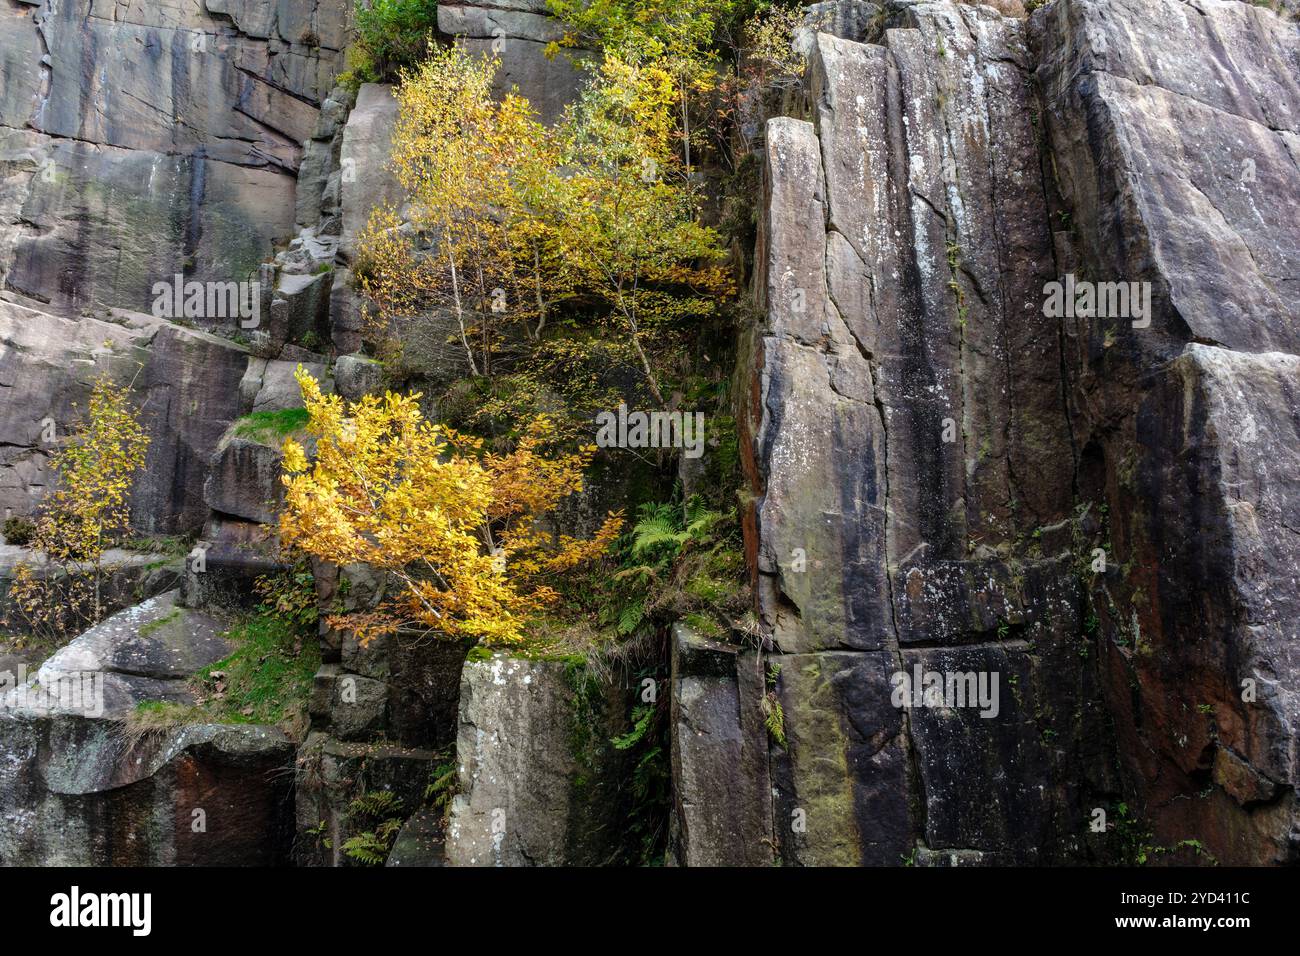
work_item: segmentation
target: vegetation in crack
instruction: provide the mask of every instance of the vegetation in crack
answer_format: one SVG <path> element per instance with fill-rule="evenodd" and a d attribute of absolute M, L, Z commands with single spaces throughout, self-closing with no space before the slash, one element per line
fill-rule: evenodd
<path fill-rule="evenodd" d="M 354 11 L 355 39 L 346 52 L 347 69 L 337 77 L 338 84 L 354 92 L 364 83 L 390 82 L 397 79 L 401 70 L 418 62 L 430 50 L 437 25 L 437 0 L 356 0 Z"/>

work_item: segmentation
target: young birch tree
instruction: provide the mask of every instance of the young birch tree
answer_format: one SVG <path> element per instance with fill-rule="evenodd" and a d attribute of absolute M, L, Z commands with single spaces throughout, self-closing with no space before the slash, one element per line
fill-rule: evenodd
<path fill-rule="evenodd" d="M 58 641 L 99 622 L 108 612 L 103 585 L 113 569 L 105 566 L 104 554 L 113 541 L 128 529 L 129 497 L 136 474 L 143 468 L 149 440 L 141 425 L 127 386 L 119 386 L 102 376 L 93 385 L 86 419 L 79 424 L 67 444 L 54 455 L 49 466 L 58 475 L 58 487 L 40 507 L 31 546 L 44 557 L 41 567 L 22 561 L 16 568 L 9 596 L 18 623 L 47 640 Z"/>
<path fill-rule="evenodd" d="M 488 374 L 498 325 L 521 322 L 530 342 L 537 342 L 554 314 L 566 309 L 616 326 L 635 355 L 655 402 L 666 404 L 651 352 L 654 335 L 662 328 L 708 317 L 731 291 L 718 235 L 698 221 L 697 204 L 675 145 L 676 84 L 671 69 L 606 56 L 580 96 L 554 129 L 535 122 L 527 102 L 513 93 L 494 103 L 490 95 L 497 64 L 453 48 L 439 53 L 406 78 L 399 93 L 400 115 L 393 151 L 393 165 L 411 197 L 412 230 L 402 230 L 393 210 L 379 212 L 362 238 L 362 287 L 389 317 L 448 304 L 472 375 Z M 429 236 L 428 251 L 422 250 L 419 235 Z M 470 343 L 478 327 L 479 351 Z"/>
<path fill-rule="evenodd" d="M 364 644 L 379 635 L 407 629 L 505 643 L 520 641 L 527 619 L 556 601 L 552 577 L 603 554 L 621 531 L 622 513 L 611 513 L 591 540 L 549 535 L 541 525 L 564 498 L 582 489 L 582 474 L 594 450 L 588 446 L 574 453 L 552 453 L 548 448 L 553 426 L 544 417 L 533 421 L 513 452 L 503 455 L 483 453 L 481 441 L 425 420 L 418 407 L 419 395 L 366 396 L 353 404 L 322 392 L 317 382 L 299 367 L 297 377 L 309 415 L 308 431 L 318 439 L 313 460 L 292 438 L 284 446 L 286 501 L 280 525 L 281 543 L 340 566 L 361 562 L 379 571 L 386 585 L 373 606 L 331 617 L 330 624 L 352 630 Z"/>

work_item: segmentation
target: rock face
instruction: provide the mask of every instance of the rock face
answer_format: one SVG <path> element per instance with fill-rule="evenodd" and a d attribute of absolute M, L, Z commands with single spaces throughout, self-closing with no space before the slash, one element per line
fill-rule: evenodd
<path fill-rule="evenodd" d="M 133 500 L 133 527 L 156 534 L 199 534 L 195 552 L 184 561 L 183 601 L 147 602 L 78 639 L 48 667 L 63 667 L 73 651 L 117 690 L 105 716 L 11 708 L 1 748 L 21 771 L 0 787 L 6 805 L 37 804 L 78 832 L 66 849 L 27 817 L 0 851 L 3 862 L 279 862 L 285 858 L 287 775 L 259 781 L 272 760 L 283 770 L 288 742 L 236 728 L 189 727 L 133 743 L 119 739 L 115 723 L 142 698 L 186 700 L 181 675 L 206 662 L 209 610 L 248 608 L 253 578 L 282 566 L 271 527 L 282 497 L 278 444 L 233 426 L 244 415 L 301 406 L 293 371 L 301 363 L 331 391 L 333 357 L 360 349 L 362 322 L 351 273 L 356 238 L 375 206 L 402 200 L 386 164 L 397 107 L 390 86 L 365 85 L 356 96 L 332 85 L 341 61 L 351 0 L 287 4 L 261 0 L 202 0 L 181 6 L 74 0 L 56 5 L 13 4 L 0 33 L 0 324 L 0 505 L 8 514 L 29 515 L 49 487 L 48 457 L 75 422 L 98 375 L 133 383 L 151 441 L 147 469 Z M 355 799 L 373 786 L 398 793 L 407 813 L 420 805 L 431 773 L 454 740 L 464 646 L 394 639 L 367 647 L 325 626 L 324 659 L 312 703 L 313 733 L 298 755 L 298 860 L 341 864 Z M 541 50 L 560 33 L 541 3 L 514 8 L 492 4 L 443 7 L 444 29 L 475 49 L 504 53 L 500 88 L 519 82 L 549 120 L 575 92 L 579 74 L 563 59 L 547 60 Z M 155 283 L 180 281 L 259 283 L 240 300 L 258 308 L 255 320 L 201 310 L 180 325 L 155 316 Z M 230 803 L 222 840 L 193 841 L 182 816 L 192 783 L 208 789 L 248 785 L 247 801 Z M 393 862 L 409 865 L 439 858 L 430 814 L 409 823 Z M 340 388 L 352 398 L 381 387 L 382 367 L 346 354 L 339 364 Z M 132 568 L 121 584 L 139 600 L 176 581 L 176 567 L 137 575 Z M 141 633 L 166 635 L 174 660 L 137 660 Z M 323 602 L 337 597 L 338 572 L 320 571 Z M 366 575 L 353 568 L 356 587 L 346 601 L 366 600 Z M 336 835 L 331 850 L 307 832 Z M 73 784 L 45 769 L 58 761 Z M 154 819 L 148 841 L 136 820 Z"/>
<path fill-rule="evenodd" d="M 1300 457 L 1300 330 L 1293 311 L 1300 279 L 1300 43 L 1295 24 L 1251 4 L 1120 0 L 1106 4 L 1074 0 L 1037 13 L 1031 24 L 1048 129 L 1079 271 L 1090 277 L 1149 282 L 1152 302 L 1148 326 L 1088 316 L 1062 320 L 1080 492 L 1108 506 L 1108 533 L 1121 569 L 1093 599 L 1102 625 L 1108 701 L 1115 717 L 1126 776 L 1148 806 L 1160 839 L 1198 838 L 1223 863 L 1260 864 L 1300 860 L 1296 734 L 1300 685 L 1296 622 L 1300 545 L 1293 530 Z"/>
<path fill-rule="evenodd" d="M 553 122 L 577 93 L 582 74 L 565 55 L 586 52 L 569 50 L 564 54 L 548 58 L 544 51 L 547 45 L 564 37 L 564 27 L 550 16 L 546 0 L 484 0 L 478 3 L 439 3 L 438 26 L 441 31 L 456 36 L 456 42 L 473 52 L 496 56 L 501 62 L 495 81 L 497 92 L 504 93 L 517 86 L 527 97 L 543 122 Z"/>
<path fill-rule="evenodd" d="M 818 35 L 811 57 L 807 121 L 781 117 L 768 122 L 765 205 L 755 284 L 768 319 L 756 338 L 746 416 L 754 486 L 753 559 L 762 614 L 779 654 L 768 660 L 787 745 L 771 748 L 774 836 L 785 861 L 814 864 L 898 864 L 919 849 L 962 853 L 987 862 L 1051 862 L 1085 857 L 1086 809 L 1104 798 L 1107 763 L 1093 669 L 1079 657 L 1080 598 L 1070 563 L 1071 467 L 1058 329 L 1038 309 L 1039 290 L 1055 271 L 1035 133 L 1032 65 L 1020 24 L 979 8 L 927 3 L 906 9 L 880 45 Z M 1000 707 L 986 717 L 974 708 L 911 708 L 891 701 L 898 679 L 925 672 L 998 675 Z M 1057 682 L 1084 695 L 1066 714 L 1049 703 Z"/>
<path fill-rule="evenodd" d="M 620 822 L 602 784 L 618 777 L 607 741 L 617 727 L 609 721 L 619 712 L 615 696 L 605 701 L 594 679 L 588 688 L 585 672 L 573 673 L 562 663 L 516 659 L 497 653 L 489 660 L 466 663 L 462 677 L 457 751 L 460 791 L 453 800 L 447 830 L 446 852 L 449 865 L 471 866 L 592 865 L 610 861 L 618 851 Z"/>
<path fill-rule="evenodd" d="M 741 131 L 764 150 L 752 292 L 761 318 L 743 335 L 737 420 L 748 491 L 744 529 L 763 642 L 739 647 L 676 628 L 670 648 L 671 862 L 681 865 L 1095 864 L 1123 859 L 1117 805 L 1127 803 L 1166 851 L 1190 840 L 1225 865 L 1300 862 L 1300 599 L 1296 493 L 1300 480 L 1300 328 L 1289 310 L 1300 292 L 1300 44 L 1294 22 L 1259 4 L 1206 0 L 1050 0 L 1025 21 L 951 2 L 834 0 L 811 5 L 797 41 L 810 63 L 802 88 L 780 90 L 784 115 Z M 627 694 L 566 663 L 497 656 L 466 663 L 466 644 L 394 637 L 365 646 L 323 621 L 309 735 L 299 748 L 271 728 L 193 724 L 135 738 L 122 725 L 142 701 L 189 701 L 187 675 L 227 654 L 220 608 L 248 606 L 253 578 L 282 565 L 272 528 L 281 496 L 278 444 L 233 426 L 243 415 L 298 407 L 298 364 L 350 399 L 380 389 L 390 371 L 363 356 L 355 242 L 375 206 L 404 199 L 387 165 L 397 106 L 390 86 L 334 87 L 353 0 L 205 0 L 165 5 L 138 0 L 17 1 L 0 12 L 0 511 L 28 516 L 49 486 L 48 462 L 101 374 L 133 384 L 152 446 L 131 506 L 140 532 L 202 535 L 177 596 L 176 568 L 133 557 L 112 600 L 138 604 L 82 635 L 0 697 L 0 863 L 352 865 L 344 844 L 367 826 L 358 807 L 382 792 L 400 826 L 388 865 L 591 865 L 628 859 L 626 767 L 609 741 L 626 728 Z M 542 51 L 562 33 L 543 0 L 440 3 L 442 38 L 501 57 L 500 91 L 516 85 L 551 122 L 578 91 L 579 71 Z M 155 282 L 256 280 L 257 322 L 205 314 L 183 324 L 152 316 Z M 314 568 L 321 607 L 362 608 L 380 585 L 364 568 Z M 436 317 L 408 329 L 405 358 L 430 379 L 457 372 Z M 445 826 L 427 791 L 451 761 L 460 786 Z M 1074 299 L 1083 286 L 1102 292 L 1102 312 Z M 0 586 L 22 550 L 2 549 Z"/>
<path fill-rule="evenodd" d="M 393 133 L 397 117 L 397 103 L 391 86 L 384 84 L 364 84 L 358 93 L 356 105 L 351 112 L 342 138 L 341 156 L 342 236 L 341 247 L 346 257 L 354 254 L 355 238 L 365 227 L 372 210 L 379 206 L 400 202 L 403 197 L 400 186 L 388 166 Z"/>
<path fill-rule="evenodd" d="M 145 469 L 132 494 L 132 522 L 140 531 L 164 534 L 182 533 L 200 528 L 208 512 L 201 496 L 210 458 L 228 424 L 242 413 L 239 386 L 249 364 L 247 350 L 233 342 L 144 315 L 117 311 L 105 313 L 106 319 L 65 319 L 15 302 L 0 300 L 0 405 L 0 506 L 16 516 L 30 514 L 53 480 L 46 468 L 50 454 L 82 418 L 94 380 L 103 373 L 121 384 L 133 383 L 142 424 L 150 437 Z"/>
<path fill-rule="evenodd" d="M 767 785 L 769 754 L 758 703 L 763 693 L 761 671 L 755 652 L 740 652 L 736 647 L 704 640 L 681 624 L 673 632 L 671 741 L 675 800 L 670 841 L 672 860 L 682 866 L 743 866 L 770 865 L 773 861 L 771 845 L 772 810 L 771 791 Z"/>
<path fill-rule="evenodd" d="M 674 680 L 675 708 L 708 725 L 711 756 L 679 725 L 673 757 L 686 862 L 732 844 L 760 845 L 770 830 L 786 863 L 951 863 L 1104 861 L 1114 852 L 1114 832 L 1093 833 L 1091 815 L 1133 795 L 1163 846 L 1198 839 L 1220 862 L 1263 863 L 1297 859 L 1295 582 L 1300 561 L 1290 518 L 1297 469 L 1296 326 L 1282 303 L 1294 299 L 1298 256 L 1296 29 L 1268 11 L 1228 2 L 1053 2 L 1026 24 L 981 7 L 895 2 L 869 43 L 818 34 L 811 53 L 805 117 L 769 120 L 755 292 L 766 319 L 753 333 L 741 421 L 754 500 L 746 525 L 760 608 L 772 644 L 767 679 L 784 715 L 783 741 L 768 740 L 768 759 L 741 762 L 773 787 L 771 820 L 701 815 L 715 776 L 766 733 L 728 703 L 738 683 L 727 666 L 705 686 Z M 1151 282 L 1151 309 L 1101 319 L 1050 308 L 1050 287 L 1068 281 Z M 908 680 L 931 674 L 997 680 L 998 704 L 904 695 Z"/>
<path fill-rule="evenodd" d="M 166 865 L 275 864 L 286 860 L 289 846 L 289 783 L 283 771 L 292 761 L 293 746 L 276 730 L 269 727 L 193 724 L 136 738 L 123 732 L 123 720 L 143 701 L 189 702 L 191 696 L 183 678 L 229 653 L 218 620 L 177 605 L 172 591 L 111 617 L 55 653 L 29 680 L 0 696 L 0 748 L 6 757 L 0 770 L 0 865 Z"/>
<path fill-rule="evenodd" d="M 354 800 L 378 789 L 395 793 L 405 817 L 419 810 L 425 801 L 425 790 L 456 739 L 457 700 L 461 685 L 461 667 L 470 646 L 462 642 L 399 634 L 376 639 L 364 647 L 353 635 L 321 623 L 322 666 L 316 675 L 310 702 L 311 734 L 299 753 L 296 810 L 298 837 L 295 860 L 308 865 L 348 865 L 342 846 L 357 830 L 351 806 Z M 318 564 L 313 567 L 320 604 L 328 608 L 340 601 L 348 611 L 365 606 L 375 595 L 378 582 L 366 568 L 354 565 L 341 570 Z M 428 850 L 426 836 L 411 837 Z M 329 846 L 318 836 L 329 835 Z"/>
<path fill-rule="evenodd" d="M 0 203 L 0 276 L 7 287 L 48 302 L 52 310 L 67 315 L 98 304 L 149 312 L 153 284 L 179 274 L 202 281 L 252 280 L 277 239 L 288 239 L 294 228 L 294 173 L 340 62 L 351 4 L 345 0 L 312 0 L 306 3 L 219 0 L 163 5 L 136 0 L 117 4 L 94 0 L 70 0 L 52 5 L 8 5 L 0 35 L 0 66 L 6 81 L 0 95 L 0 149 L 5 171 Z"/>

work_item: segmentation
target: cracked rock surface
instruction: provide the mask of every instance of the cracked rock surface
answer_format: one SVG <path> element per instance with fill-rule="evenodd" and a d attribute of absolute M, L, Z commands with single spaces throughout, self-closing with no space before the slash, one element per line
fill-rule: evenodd
<path fill-rule="evenodd" d="M 786 863 L 950 864 L 1103 861 L 1114 847 L 1088 827 L 1090 814 L 1134 793 L 1164 847 L 1195 838 L 1221 863 L 1272 863 L 1296 860 L 1297 593 L 1296 478 L 1300 477 L 1295 302 L 1300 190 L 1296 132 L 1300 46 L 1293 21 L 1236 1 L 1055 0 L 1024 22 L 951 2 L 891 2 L 876 28 L 815 35 L 802 107 L 768 122 L 754 292 L 765 317 L 752 333 L 742 420 L 753 499 L 746 534 L 785 722 L 785 747 L 769 741 L 770 817 L 745 823 L 748 846 L 773 844 Z M 1069 274 L 1095 282 L 1150 282 L 1150 321 L 1047 314 L 1046 285 Z M 997 675 L 999 710 L 891 705 L 894 676 L 919 671 Z M 714 848 L 707 833 L 680 826 L 679 859 L 703 861 Z M 710 779 L 707 766 L 674 766 L 679 780 Z M 754 726 L 742 698 L 735 733 Z M 1104 571 L 1091 567 L 1095 546 L 1108 553 Z"/>

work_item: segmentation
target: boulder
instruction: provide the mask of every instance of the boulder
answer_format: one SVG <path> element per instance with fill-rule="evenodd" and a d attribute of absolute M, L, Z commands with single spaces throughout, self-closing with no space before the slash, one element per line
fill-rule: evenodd
<path fill-rule="evenodd" d="M 205 484 L 205 501 L 213 511 L 263 524 L 271 524 L 277 520 L 284 496 L 284 488 L 281 481 L 283 456 L 279 447 L 250 438 L 229 434 L 215 452 L 212 469 Z"/>
<path fill-rule="evenodd" d="M 395 840 L 386 863 L 390 867 L 425 867 L 445 865 L 445 846 L 443 836 L 444 826 L 441 812 L 433 809 L 423 809 L 412 815 L 401 828 Z"/>
<path fill-rule="evenodd" d="M 457 758 L 460 788 L 452 803 L 446 838 L 447 863 L 458 866 L 594 865 L 614 857 L 619 848 L 619 824 L 606 788 L 618 780 L 618 767 L 606 743 L 616 730 L 614 700 L 594 687 L 577 694 L 589 676 L 562 663 L 513 658 L 497 652 L 488 660 L 466 662 L 461 683 Z"/>
<path fill-rule="evenodd" d="M 286 569 L 280 555 L 275 527 L 226 515 L 213 514 L 186 560 L 182 588 L 183 604 L 195 608 L 223 608 L 248 610 L 262 601 L 254 587 L 257 578 Z"/>
<path fill-rule="evenodd" d="M 249 362 L 246 373 L 239 386 L 239 394 L 252 404 L 248 406 L 252 413 L 277 411 L 304 407 L 301 390 L 295 377 L 297 369 L 300 365 L 321 385 L 322 391 L 328 394 L 334 390 L 328 367 L 319 356 L 307 355 L 305 360 L 276 360 L 254 359 Z"/>
<path fill-rule="evenodd" d="M 190 702 L 185 676 L 224 657 L 230 650 L 216 618 L 178 606 L 174 591 L 108 618 L 57 652 L 28 680 L 0 698 L 0 817 L 0 860 L 6 865 L 271 865 L 287 859 L 289 782 L 281 771 L 292 759 L 292 745 L 274 728 L 243 725 L 188 724 L 139 736 L 124 733 L 122 721 L 144 701 Z"/>
<path fill-rule="evenodd" d="M 383 390 L 384 368 L 379 362 L 361 355 L 341 355 L 336 361 L 334 368 L 335 388 L 342 397 L 353 402 L 368 394 L 380 394 Z"/>
<path fill-rule="evenodd" d="M 271 305 L 269 332 L 272 342 L 278 345 L 291 344 L 318 349 L 327 341 L 329 333 L 330 298 L 333 280 L 331 270 L 323 269 L 311 274 L 281 273 Z"/>

